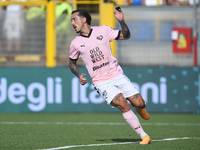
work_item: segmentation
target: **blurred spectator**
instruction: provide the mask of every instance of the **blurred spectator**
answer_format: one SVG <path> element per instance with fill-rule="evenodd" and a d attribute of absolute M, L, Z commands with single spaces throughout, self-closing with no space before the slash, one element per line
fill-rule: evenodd
<path fill-rule="evenodd" d="M 104 0 L 104 3 L 114 3 L 112 4 L 117 5 L 117 3 L 113 0 Z M 124 0 L 126 1 L 128 0 Z"/>
<path fill-rule="evenodd" d="M 130 1 L 129 0 L 125 0 L 124 5 L 125 6 L 126 6 L 130 5 Z"/>
<path fill-rule="evenodd" d="M 164 0 L 143 0 L 143 5 L 148 6 L 153 6 L 166 5 L 166 1 Z"/>
<path fill-rule="evenodd" d="M 45 54 L 45 34 L 40 34 L 44 31 L 46 31 L 45 28 L 44 24 L 46 20 L 45 16 L 45 12 L 46 8 L 44 5 L 39 5 L 41 6 L 28 6 L 26 7 L 28 11 L 27 12 L 26 18 L 28 21 L 27 25 L 28 29 L 27 32 L 28 36 L 27 40 L 28 46 L 29 44 L 28 50 L 33 52 L 34 53 L 38 53 L 42 52 L 42 54 Z M 61 0 L 64 2 L 60 3 L 57 3 L 55 11 L 56 23 L 56 30 L 57 36 L 56 40 L 60 43 L 61 42 L 66 43 L 66 38 L 71 37 L 67 34 L 69 31 L 69 26 L 71 21 L 71 17 L 72 7 L 70 4 L 65 2 L 67 0 Z M 51 0 L 47 0 L 49 1 Z"/>
<path fill-rule="evenodd" d="M 3 10 L 5 10 L 5 7 L 4 6 L 0 6 L 0 52 L 1 54 L 2 45 L 3 31 L 3 23 L 1 22 L 5 22 L 3 20 Z M 3 0 L 0 0 L 1 1 Z"/>
<path fill-rule="evenodd" d="M 27 27 L 26 33 L 27 39 L 26 37 L 26 42 L 28 46 L 27 47 L 27 51 L 29 51 L 34 54 L 43 53 L 45 52 L 45 33 L 46 29 L 45 25 L 46 19 L 45 8 L 46 10 L 45 5 L 38 5 L 30 6 L 30 5 L 25 7 L 27 12 L 26 15 L 27 23 L 26 27 Z"/>
<path fill-rule="evenodd" d="M 143 0 L 132 0 L 131 5 L 143 5 Z M 125 1 L 129 2 L 131 1 L 127 0 Z"/>
<path fill-rule="evenodd" d="M 4 24 L 4 30 L 7 40 L 7 49 L 9 52 L 11 51 L 13 47 L 13 42 L 15 45 L 15 50 L 18 51 L 20 50 L 20 41 L 21 35 L 23 31 L 24 27 L 24 22 L 22 16 L 22 11 L 24 7 L 20 5 L 8 5 L 6 8 L 6 18 Z M 13 1 L 26 1 L 24 0 L 10 0 Z"/>
<path fill-rule="evenodd" d="M 188 1 L 189 5 L 194 5 L 194 2 L 199 5 L 200 5 L 200 0 L 188 0 L 189 2 Z"/>
<path fill-rule="evenodd" d="M 45 9 L 45 5 L 37 6 L 31 6 L 29 5 L 24 7 L 28 10 L 27 16 L 26 14 L 26 19 L 29 20 L 30 20 L 34 19 L 38 17 L 45 17 L 44 14 Z"/>
<path fill-rule="evenodd" d="M 71 26 L 71 16 L 72 10 L 73 10 L 71 5 L 70 4 L 65 2 L 65 0 L 63 0 L 63 2 L 59 4 L 56 5 L 56 10 L 55 14 L 56 18 L 56 28 L 57 40 L 57 44 L 58 42 L 57 47 L 58 45 L 62 45 L 65 46 L 61 48 L 62 50 L 66 49 L 67 45 L 66 47 L 67 42 L 65 42 L 69 40 L 66 40 L 71 38 L 69 32 L 70 32 L 69 30 Z"/>
<path fill-rule="evenodd" d="M 64 2 L 66 0 L 63 0 L 63 2 L 64 3 L 61 3 L 57 5 L 56 6 L 56 22 L 58 23 L 56 27 L 56 31 L 59 32 L 68 32 L 67 30 L 69 29 L 68 26 L 69 25 L 71 21 L 71 17 L 72 7 L 70 4 Z M 66 14 L 64 16 L 64 18 L 62 18 L 62 14 Z"/>
<path fill-rule="evenodd" d="M 166 4 L 169 5 L 188 5 L 188 0 L 166 0 Z"/>

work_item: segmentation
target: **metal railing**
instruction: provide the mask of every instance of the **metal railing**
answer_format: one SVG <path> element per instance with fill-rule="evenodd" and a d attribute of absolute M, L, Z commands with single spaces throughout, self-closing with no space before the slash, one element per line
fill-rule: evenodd
<path fill-rule="evenodd" d="M 193 50 L 191 54 L 174 54 L 172 50 L 171 31 L 173 26 L 186 27 L 193 27 L 193 7 L 189 6 L 179 7 L 146 7 L 142 6 L 138 7 L 132 6 L 122 7 L 125 16 L 125 20 L 131 31 L 131 39 L 124 41 L 114 41 L 117 43 L 111 43 L 113 53 L 117 57 L 120 64 L 127 65 L 158 66 L 156 65 L 171 66 L 193 66 Z M 5 67 L 12 66 L 10 67 L 23 66 L 29 67 L 36 66 L 44 66 L 51 67 L 68 65 L 69 47 L 71 41 L 76 35 L 70 24 L 67 28 L 68 32 L 57 32 L 56 27 L 59 21 L 54 17 L 55 5 L 64 1 L 53 1 L 49 2 L 44 0 L 42 1 L 32 1 L 18 2 L 14 1 L 4 2 L 0 2 L 0 6 L 7 6 L 13 4 L 19 4 L 22 6 L 40 6 L 44 5 L 46 8 L 38 17 L 32 20 L 27 20 L 27 15 L 29 12 L 25 9 L 20 12 L 21 16 L 21 24 L 23 24 L 20 29 L 20 51 L 16 50 L 15 40 L 11 51 L 8 50 L 9 43 L 6 34 L 8 34 L 4 24 L 6 19 L 6 11 L 2 10 L 0 13 L 0 67 Z M 98 1 L 82 1 L 74 0 L 72 1 L 66 1 L 71 5 L 73 9 L 85 9 L 91 13 L 93 26 L 105 24 L 115 28 L 120 29 L 119 25 L 115 19 L 112 12 L 114 7 L 112 4 L 105 4 L 102 0 Z M 200 10 L 197 6 L 197 24 L 200 24 Z M 110 13 L 101 10 L 109 5 L 113 6 L 106 9 L 112 11 Z M 198 49 L 200 49 L 200 41 L 198 38 L 197 45 Z M 197 59 L 200 60 L 200 53 L 197 53 Z M 200 33 L 200 26 L 197 26 L 198 33 Z M 63 14 L 60 19 L 65 18 L 66 14 Z M 78 64 L 82 64 L 81 58 Z M 200 65 L 199 61 L 197 65 Z"/>

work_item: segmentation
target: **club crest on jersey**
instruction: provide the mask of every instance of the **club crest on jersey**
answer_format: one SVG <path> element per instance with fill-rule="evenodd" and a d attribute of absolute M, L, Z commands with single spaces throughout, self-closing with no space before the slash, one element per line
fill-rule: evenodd
<path fill-rule="evenodd" d="M 102 40 L 103 38 L 103 36 L 101 35 L 97 37 L 98 40 Z"/>

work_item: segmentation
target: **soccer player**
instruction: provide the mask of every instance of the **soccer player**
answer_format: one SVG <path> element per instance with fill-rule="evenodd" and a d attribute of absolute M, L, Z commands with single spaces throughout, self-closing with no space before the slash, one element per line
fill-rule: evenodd
<path fill-rule="evenodd" d="M 135 132 L 140 136 L 142 140 L 139 144 L 150 144 L 151 140 L 147 133 L 145 133 L 137 117 L 132 110 L 128 102 L 128 100 L 144 120 L 148 120 L 149 116 L 148 112 L 144 109 L 146 105 L 145 101 L 137 90 L 130 81 L 124 74 L 122 69 L 118 63 L 116 58 L 112 54 L 110 44 L 111 41 L 115 39 L 118 40 L 125 40 L 130 38 L 130 32 L 124 20 L 124 16 L 122 11 L 119 7 L 115 7 L 114 15 L 120 24 L 122 30 L 117 30 L 107 26 L 90 26 L 92 18 L 88 12 L 84 10 L 76 10 L 72 12 L 71 19 L 71 24 L 76 32 L 78 33 L 77 37 L 71 41 L 69 58 L 70 56 L 69 66 L 71 70 L 79 79 L 81 85 L 85 85 L 87 83 L 87 79 L 83 78 L 87 75 L 80 72 L 77 63 L 79 56 L 81 57 L 90 75 L 93 84 L 95 88 L 105 101 L 113 107 L 118 107 L 121 111 L 123 116 L 126 121 Z"/>

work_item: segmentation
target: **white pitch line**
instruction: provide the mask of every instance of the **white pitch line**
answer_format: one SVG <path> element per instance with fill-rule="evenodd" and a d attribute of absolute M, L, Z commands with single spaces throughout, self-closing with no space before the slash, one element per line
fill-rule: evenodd
<path fill-rule="evenodd" d="M 44 125 L 42 124 L 46 125 L 48 124 L 57 125 L 127 125 L 127 123 L 122 123 L 106 122 L 0 122 L 0 124 L 29 124 L 27 125 L 31 124 L 35 124 Z M 140 123 L 143 125 L 147 125 L 162 126 L 168 126 L 172 125 L 177 126 L 200 126 L 200 123 Z"/>
<path fill-rule="evenodd" d="M 135 142 L 128 142 L 114 143 L 110 143 L 96 144 L 80 145 L 76 145 L 66 146 L 53 148 L 43 149 L 37 149 L 40 150 L 57 150 L 66 149 L 78 147 L 85 147 L 98 146 L 102 146 L 115 145 L 130 144 L 134 143 L 138 143 L 141 141 L 137 141 Z M 165 141 L 179 140 L 190 139 L 198 139 L 199 141 L 200 137 L 183 137 L 181 138 L 169 138 L 157 140 L 152 140 L 152 142 Z"/>

